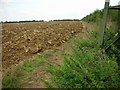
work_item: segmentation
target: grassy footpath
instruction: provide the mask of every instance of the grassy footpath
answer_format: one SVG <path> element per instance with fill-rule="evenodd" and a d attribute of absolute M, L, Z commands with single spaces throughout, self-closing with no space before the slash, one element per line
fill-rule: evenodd
<path fill-rule="evenodd" d="M 27 88 L 26 87 L 28 88 L 33 87 L 31 88 L 35 87 L 36 89 L 36 85 L 38 82 L 40 86 L 37 87 L 50 87 L 50 84 L 49 84 L 47 79 L 50 77 L 48 76 L 47 75 L 46 70 L 45 70 L 48 64 L 49 63 L 53 63 L 47 59 L 53 55 L 58 52 L 58 49 L 54 49 L 54 50 L 47 51 L 42 53 L 39 53 L 33 56 L 31 59 L 27 60 L 22 63 L 18 64 L 18 66 L 14 68 L 13 66 L 12 70 L 9 70 L 6 72 L 4 74 L 2 85 L 3 88 L 25 88 L 23 87 Z M 45 77 L 47 76 L 47 78 Z"/>
<path fill-rule="evenodd" d="M 3 86 L 3 88 L 21 88 L 23 84 L 24 84 L 26 80 L 32 78 L 31 76 L 30 78 L 30 73 L 32 72 L 41 66 L 41 64 L 45 63 L 45 60 L 41 57 L 44 57 L 40 54 L 36 54 L 38 55 L 32 56 L 34 57 L 30 60 L 25 61 L 23 64 L 17 66 L 15 69 L 8 72 L 4 75 L 2 84 Z"/>

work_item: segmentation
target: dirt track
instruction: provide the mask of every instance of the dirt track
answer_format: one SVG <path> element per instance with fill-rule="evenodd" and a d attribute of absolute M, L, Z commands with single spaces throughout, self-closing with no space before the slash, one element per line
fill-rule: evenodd
<path fill-rule="evenodd" d="M 61 21 L 57 22 L 57 21 L 55 22 L 36 22 L 18 23 L 7 23 L 3 24 L 3 41 L 2 45 L 3 51 L 2 49 L 3 58 L 2 56 L 3 63 L 3 67 L 4 69 L 8 68 L 12 65 L 17 64 L 21 61 L 22 61 L 37 53 L 45 50 L 52 49 L 59 46 L 63 43 L 67 41 L 70 37 L 75 35 L 79 33 L 80 33 L 83 28 L 83 26 L 81 22 L 79 21 Z"/>

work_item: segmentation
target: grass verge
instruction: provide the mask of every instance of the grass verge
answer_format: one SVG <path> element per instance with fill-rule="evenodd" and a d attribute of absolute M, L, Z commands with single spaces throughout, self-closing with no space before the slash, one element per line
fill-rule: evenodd
<path fill-rule="evenodd" d="M 104 59 L 103 57 L 100 61 L 100 51 L 101 51 L 99 47 L 98 38 L 98 32 L 95 31 L 97 30 L 92 30 L 94 31 L 90 33 L 88 38 L 78 39 L 73 40 L 72 50 L 71 54 L 68 54 L 64 53 L 63 56 L 63 64 L 57 66 L 49 65 L 47 70 L 52 76 L 52 80 L 55 81 L 55 82 L 59 88 L 120 88 L 120 81 L 119 74 L 118 65 L 114 56 L 115 55 L 111 55 L 111 57 L 106 54 L 104 54 Z"/>
<path fill-rule="evenodd" d="M 44 61 L 42 57 L 44 56 L 42 54 L 38 54 L 36 55 L 35 55 L 33 60 L 29 60 L 28 62 L 28 60 L 26 61 L 21 65 L 20 65 L 14 70 L 7 72 L 8 73 L 4 75 L 6 76 L 3 77 L 2 83 L 2 87 L 5 88 L 21 88 L 23 83 L 24 83 L 22 80 L 23 77 L 27 78 L 25 79 L 29 78 L 29 75 L 28 74 L 33 71 L 40 66 L 41 66 L 41 64 L 45 62 L 45 59 Z"/>

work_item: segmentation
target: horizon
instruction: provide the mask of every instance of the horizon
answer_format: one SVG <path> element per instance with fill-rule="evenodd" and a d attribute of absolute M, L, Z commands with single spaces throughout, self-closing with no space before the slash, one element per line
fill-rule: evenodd
<path fill-rule="evenodd" d="M 96 10 L 100 10 L 104 8 L 105 0 L 95 1 L 97 0 L 91 0 L 88 4 L 88 0 L 81 0 L 83 1 L 78 0 L 74 1 L 75 0 L 58 0 L 60 1 L 52 0 L 20 0 L 22 1 L 16 0 L 1 0 L 0 3 L 0 21 L 4 21 L 2 22 L 9 21 L 23 21 L 42 20 L 46 21 L 55 20 L 72 19 L 77 19 L 81 20 L 84 17 L 92 13 Z M 110 0 L 110 6 L 113 6 L 118 5 L 119 0 Z"/>

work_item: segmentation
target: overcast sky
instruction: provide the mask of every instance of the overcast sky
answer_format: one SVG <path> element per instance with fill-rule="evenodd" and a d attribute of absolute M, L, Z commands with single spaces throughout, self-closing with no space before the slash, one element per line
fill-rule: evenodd
<path fill-rule="evenodd" d="M 0 0 L 0 21 L 12 21 L 29 20 L 46 20 L 63 19 L 80 19 L 87 15 L 91 13 L 95 10 L 104 8 L 104 6 L 105 0 Z M 110 5 L 118 5 L 118 3 L 120 0 L 110 0 Z"/>

